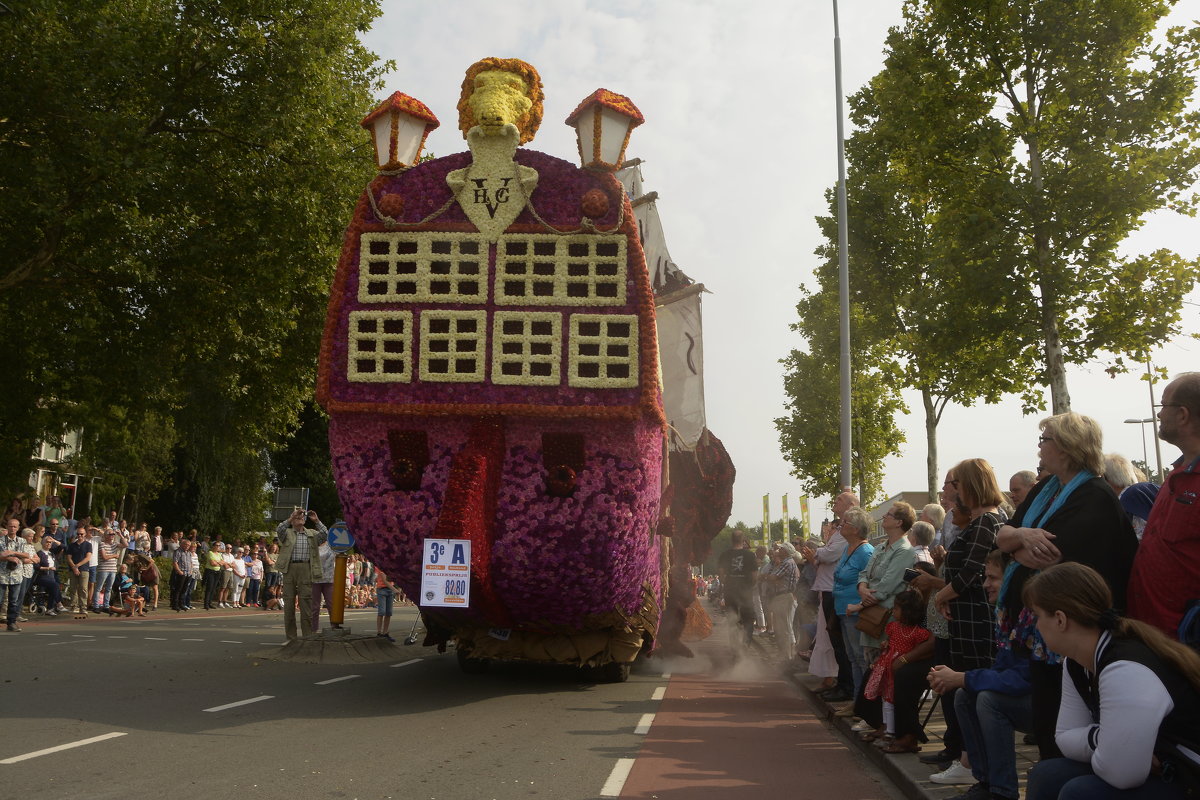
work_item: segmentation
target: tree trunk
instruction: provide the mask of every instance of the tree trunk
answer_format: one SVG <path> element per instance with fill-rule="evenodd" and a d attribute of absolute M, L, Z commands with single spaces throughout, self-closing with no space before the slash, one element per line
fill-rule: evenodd
<path fill-rule="evenodd" d="M 936 432 L 938 419 L 933 400 L 928 390 L 923 388 L 921 391 L 922 401 L 925 413 L 925 428 L 927 444 L 927 487 L 929 503 L 936 502 L 938 489 L 938 457 Z"/>
<path fill-rule="evenodd" d="M 1066 380 L 1066 374 L 1061 341 L 1058 329 L 1053 296 L 1047 297 L 1047 292 L 1044 288 L 1041 307 L 1041 319 L 1045 349 L 1047 379 L 1050 387 L 1052 403 L 1052 413 L 1057 415 L 1071 411 L 1071 402 Z"/>
<path fill-rule="evenodd" d="M 1049 281 L 1052 269 L 1051 243 L 1045 217 L 1045 205 L 1043 201 L 1043 180 L 1040 144 L 1036 136 L 1031 133 L 1025 139 L 1028 149 L 1031 182 L 1034 194 L 1032 206 L 1033 211 L 1032 228 L 1038 285 L 1041 293 L 1040 311 L 1047 379 L 1051 393 L 1053 414 L 1068 413 L 1072 409 L 1067 386 L 1062 346 L 1057 323 L 1057 297 Z M 1030 94 L 1029 110 L 1034 109 L 1033 89 L 1030 84 L 1027 88 Z"/>

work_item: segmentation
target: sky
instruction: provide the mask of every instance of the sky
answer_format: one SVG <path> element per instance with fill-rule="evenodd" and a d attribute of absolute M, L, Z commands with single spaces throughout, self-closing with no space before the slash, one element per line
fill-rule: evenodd
<path fill-rule="evenodd" d="M 761 522 L 763 494 L 770 494 L 772 519 L 781 517 L 780 496 L 788 494 L 791 516 L 797 515 L 802 490 L 781 453 L 773 420 L 786 414 L 781 359 L 804 342 L 789 329 L 802 286 L 814 288 L 815 250 L 822 242 L 814 217 L 828 213 L 824 193 L 837 181 L 836 114 L 832 2 L 760 0 L 529 0 L 512 3 L 447 0 L 437 3 L 384 0 L 384 14 L 362 40 L 374 53 L 395 63 L 378 98 L 399 90 L 426 103 L 443 123 L 429 138 L 425 151 L 441 156 L 465 150 L 455 110 L 463 75 L 470 63 L 487 56 L 522 58 L 538 69 L 545 88 L 545 115 L 537 137 L 525 147 L 576 161 L 575 131 L 563 122 L 579 101 L 601 87 L 629 96 L 647 119 L 632 135 L 626 157 L 641 157 L 646 190 L 659 192 L 658 206 L 673 261 L 713 293 L 704 297 L 705 378 L 708 426 L 725 444 L 738 470 L 731 521 Z M 964 458 L 985 457 L 992 463 L 1002 483 L 1016 470 L 1036 468 L 1038 421 L 1049 413 L 1023 416 L 1016 398 L 993 406 L 948 407 L 938 428 L 940 470 Z M 1105 450 L 1143 459 L 1142 427 L 1123 420 L 1152 416 L 1147 384 L 1135 374 L 1110 378 L 1101 362 L 1067 371 L 1073 410 L 1097 418 L 1105 432 Z M 887 29 L 902 22 L 900 0 L 841 0 L 840 23 L 844 93 L 850 96 L 881 69 Z M 901 455 L 886 464 L 885 494 L 925 489 L 924 423 L 919 395 L 905 395 L 910 411 L 896 420 L 908 438 Z M 1164 212 L 1153 216 L 1123 247 L 1131 255 L 1166 246 L 1194 259 L 1200 251 L 1200 221 Z M 1200 342 L 1185 335 L 1163 345 L 1151 358 L 1172 374 L 1200 367 Z M 1200 291 L 1193 290 L 1184 309 L 1185 333 L 1200 333 Z M 814 524 L 827 514 L 828 498 L 812 498 L 809 513 Z M 1163 442 L 1163 463 L 1176 459 L 1179 450 Z M 1152 467 L 1156 457 L 1147 424 L 1145 439 Z M 1169 21 L 1181 25 L 1188 17 L 1176 8 Z"/>

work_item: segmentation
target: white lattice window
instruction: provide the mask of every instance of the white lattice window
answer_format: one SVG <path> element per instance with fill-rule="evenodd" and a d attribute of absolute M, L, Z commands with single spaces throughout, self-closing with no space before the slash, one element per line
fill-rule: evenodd
<path fill-rule="evenodd" d="M 568 385 L 578 387 L 623 388 L 636 386 L 638 381 L 638 321 L 636 315 L 606 315 L 574 314 L 570 318 Z"/>
<path fill-rule="evenodd" d="M 363 233 L 360 242 L 359 288 L 358 300 L 365 303 L 427 303 L 431 302 L 484 303 L 487 297 L 487 273 L 488 245 L 480 235 L 434 232 Z"/>
<path fill-rule="evenodd" d="M 364 382 L 412 382 L 412 331 L 413 317 L 411 311 L 352 311 L 349 317 L 347 378 L 351 381 Z"/>
<path fill-rule="evenodd" d="M 501 236 L 497 244 L 496 273 L 496 303 L 502 305 L 584 305 L 589 306 L 624 305 L 626 295 L 626 240 L 623 236 L 577 235 L 514 235 Z"/>
<path fill-rule="evenodd" d="M 560 369 L 561 355 L 561 314 L 554 312 L 498 312 L 494 314 L 492 340 L 492 358 L 491 379 L 493 383 L 507 385 L 558 385 L 561 381 Z"/>
<path fill-rule="evenodd" d="M 486 311 L 425 310 L 421 313 L 420 352 L 420 380 L 436 382 L 480 382 L 484 381 L 486 353 Z"/>

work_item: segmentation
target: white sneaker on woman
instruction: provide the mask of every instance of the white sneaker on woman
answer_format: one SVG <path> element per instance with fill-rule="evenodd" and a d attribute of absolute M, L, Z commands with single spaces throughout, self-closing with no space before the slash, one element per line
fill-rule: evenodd
<path fill-rule="evenodd" d="M 934 783 L 945 785 L 963 785 L 977 783 L 972 774 L 971 770 L 963 766 L 960 761 L 955 761 L 946 770 L 934 774 L 930 776 L 929 780 Z"/>

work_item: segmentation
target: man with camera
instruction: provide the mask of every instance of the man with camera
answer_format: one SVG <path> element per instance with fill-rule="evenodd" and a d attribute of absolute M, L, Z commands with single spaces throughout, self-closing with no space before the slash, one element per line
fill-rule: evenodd
<path fill-rule="evenodd" d="M 14 517 L 8 521 L 4 537 L 0 541 L 0 607 L 6 607 L 7 632 L 20 632 L 21 628 L 17 625 L 20 609 L 20 591 L 24 576 L 23 566 L 34 562 L 26 550 L 24 541 L 20 535 L 21 522 Z"/>
<path fill-rule="evenodd" d="M 297 639 L 296 608 L 296 598 L 300 603 L 300 630 L 303 636 L 312 634 L 312 584 L 314 577 L 323 574 L 318 550 L 320 545 L 327 541 L 327 528 L 319 521 L 316 511 L 295 508 L 287 521 L 279 525 L 276 532 L 280 549 L 276 563 L 282 579 L 285 630 L 288 641 Z"/>

